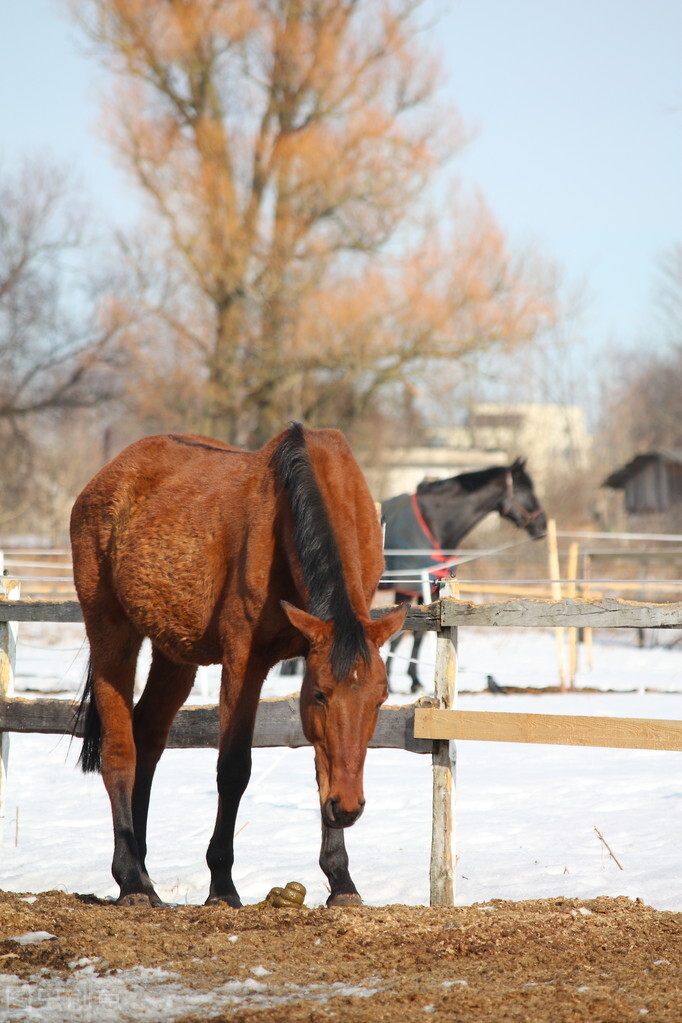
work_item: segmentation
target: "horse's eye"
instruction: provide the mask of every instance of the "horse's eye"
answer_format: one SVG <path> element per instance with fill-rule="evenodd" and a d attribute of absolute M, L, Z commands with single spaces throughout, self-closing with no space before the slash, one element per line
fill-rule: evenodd
<path fill-rule="evenodd" d="M 326 705 L 328 701 L 326 695 L 322 692 L 318 690 L 313 690 L 313 696 L 316 702 L 321 705 Z"/>

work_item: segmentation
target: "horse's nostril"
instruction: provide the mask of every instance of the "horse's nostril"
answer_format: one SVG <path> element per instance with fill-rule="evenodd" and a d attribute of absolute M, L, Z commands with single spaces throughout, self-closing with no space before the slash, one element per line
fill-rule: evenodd
<path fill-rule="evenodd" d="M 354 810 L 342 810 L 339 797 L 331 797 L 324 806 L 323 815 L 329 826 L 343 828 L 348 827 L 354 823 L 362 814 L 364 810 L 365 802 L 364 798 L 359 799 L 357 806 Z"/>

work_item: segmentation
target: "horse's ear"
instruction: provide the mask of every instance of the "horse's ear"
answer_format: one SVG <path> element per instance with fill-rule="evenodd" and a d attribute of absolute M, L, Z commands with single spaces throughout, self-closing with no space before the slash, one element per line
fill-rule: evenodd
<path fill-rule="evenodd" d="M 319 642 L 330 638 L 333 630 L 333 623 L 324 621 L 291 604 L 286 601 L 282 600 L 281 605 L 291 624 L 311 643 Z"/>
<path fill-rule="evenodd" d="M 381 647 L 386 642 L 402 628 L 409 606 L 408 604 L 403 604 L 390 611 L 379 619 L 373 621 L 365 628 L 369 638 L 373 640 L 377 647 Z"/>
<path fill-rule="evenodd" d="M 527 459 L 519 456 L 515 460 L 511 467 L 512 472 L 517 471 L 525 470 Z"/>

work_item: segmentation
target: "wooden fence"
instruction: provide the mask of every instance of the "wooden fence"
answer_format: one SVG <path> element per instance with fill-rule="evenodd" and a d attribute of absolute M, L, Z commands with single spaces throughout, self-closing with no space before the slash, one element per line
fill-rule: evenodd
<path fill-rule="evenodd" d="M 12 547 L 0 550 L 0 575 L 5 574 L 14 579 L 20 579 L 23 594 L 39 599 L 75 600 L 71 553 L 70 548 Z"/>
<path fill-rule="evenodd" d="M 568 715 L 547 715 L 459 711 L 455 709 L 457 685 L 457 636 L 459 626 L 513 627 L 682 628 L 682 603 L 642 604 L 607 598 L 600 600 L 517 600 L 482 605 L 455 599 L 446 588 L 441 599 L 429 605 L 410 608 L 404 628 L 437 633 L 434 695 L 409 706 L 382 708 L 370 747 L 400 749 L 433 756 L 433 801 L 430 888 L 431 905 L 454 905 L 454 877 L 452 851 L 453 813 L 453 739 L 677 750 L 682 750 L 682 722 Z M 82 622 L 81 608 L 76 601 L 25 601 L 17 599 L 17 588 L 9 579 L 0 580 L 0 593 L 4 587 L 6 597 L 0 600 L 0 734 L 2 738 L 3 766 L 0 778 L 0 800 L 3 795 L 10 732 L 77 733 L 75 702 L 50 699 L 27 700 L 13 697 L 12 678 L 17 622 Z M 301 728 L 297 696 L 261 701 L 256 722 L 255 747 L 308 745 Z M 216 747 L 218 738 L 218 709 L 215 705 L 183 707 L 178 714 L 167 745 L 174 748 Z M 382 608 L 371 612 L 377 618 L 388 609 Z"/>

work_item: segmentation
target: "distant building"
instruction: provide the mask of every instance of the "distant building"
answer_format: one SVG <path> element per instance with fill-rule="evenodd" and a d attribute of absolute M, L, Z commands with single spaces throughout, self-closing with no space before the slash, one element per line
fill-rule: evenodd
<path fill-rule="evenodd" d="M 414 493 L 419 483 L 427 479 L 442 479 L 462 473 L 495 465 L 506 464 L 507 452 L 499 450 L 463 449 L 447 446 L 416 446 L 384 449 L 382 453 L 381 464 L 367 463 L 367 457 L 363 458 L 365 475 L 375 500 L 382 500 L 403 493 Z"/>
<path fill-rule="evenodd" d="M 464 472 L 496 465 L 510 464 L 517 456 L 526 458 L 529 471 L 539 492 L 545 490 L 549 482 L 584 469 L 589 462 L 592 450 L 592 439 L 586 429 L 584 409 L 576 406 L 480 403 L 471 407 L 462 427 L 435 429 L 430 432 L 431 445 L 415 447 L 396 447 L 382 450 L 380 463 L 367 456 L 362 460 L 373 495 L 379 500 L 405 492 L 413 492 L 424 477 L 444 478 Z"/>
<path fill-rule="evenodd" d="M 632 460 L 609 475 L 602 485 L 624 491 L 624 505 L 627 516 L 663 517 L 667 516 L 673 520 L 682 520 L 682 450 L 661 450 L 636 455 Z"/>
<path fill-rule="evenodd" d="M 529 470 L 535 482 L 543 489 L 555 478 L 584 470 L 589 463 L 592 452 L 592 436 L 587 432 L 585 411 L 581 407 L 533 403 L 515 404 L 478 403 L 469 410 L 465 424 L 461 427 L 445 432 L 451 442 L 461 447 L 467 438 L 471 447 L 496 448 L 506 451 L 510 460 L 519 455 L 527 459 Z"/>

